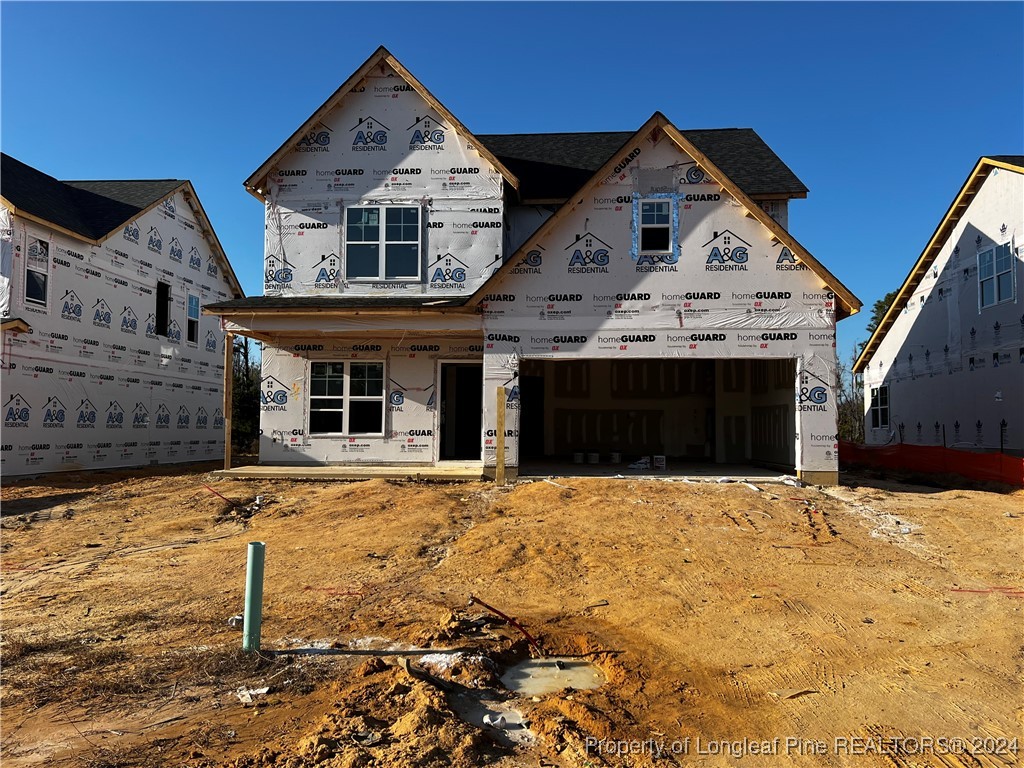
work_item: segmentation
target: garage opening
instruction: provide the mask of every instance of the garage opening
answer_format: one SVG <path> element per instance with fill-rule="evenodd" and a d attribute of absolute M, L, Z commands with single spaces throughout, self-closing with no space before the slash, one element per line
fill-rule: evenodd
<path fill-rule="evenodd" d="M 542 463 L 578 462 L 609 464 L 620 462 L 625 466 L 644 457 L 664 456 L 669 469 L 696 464 L 754 464 L 791 472 L 795 463 L 795 360 L 701 359 L 530 360 L 521 360 L 519 381 L 521 400 L 519 445 L 521 474 Z"/>

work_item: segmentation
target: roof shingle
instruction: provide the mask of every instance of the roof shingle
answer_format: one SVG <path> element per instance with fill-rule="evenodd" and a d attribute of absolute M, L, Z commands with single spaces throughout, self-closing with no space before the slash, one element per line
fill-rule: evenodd
<path fill-rule="evenodd" d="M 596 133 L 562 133 L 477 135 L 478 140 L 494 153 L 520 180 L 520 192 L 523 199 L 566 199 L 586 183 L 594 173 L 633 136 L 635 132 L 600 132 Z M 729 128 L 702 130 L 685 130 L 680 132 L 702 152 L 750 197 L 776 196 L 805 197 L 808 189 L 751 128 Z"/>
<path fill-rule="evenodd" d="M 60 181 L 4 153 L 0 153 L 0 194 L 19 210 L 92 240 L 101 239 L 154 203 L 164 198 L 185 182 L 173 179 L 155 180 L 87 181 Z"/>

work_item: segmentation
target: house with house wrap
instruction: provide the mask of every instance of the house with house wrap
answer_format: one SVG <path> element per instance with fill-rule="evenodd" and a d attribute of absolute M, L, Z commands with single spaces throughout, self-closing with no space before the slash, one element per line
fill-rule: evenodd
<path fill-rule="evenodd" d="M 1024 454 L 1024 303 L 1020 294 L 1024 273 L 1024 156 L 992 155 L 978 160 L 899 290 L 896 297 L 859 356 L 853 369 L 864 378 L 866 444 L 872 445 L 899 443 Z"/>
<path fill-rule="evenodd" d="M 263 342 L 260 460 L 261 464 L 437 465 L 447 461 L 475 461 L 492 473 L 502 438 L 509 471 L 578 454 L 666 455 L 670 462 L 764 463 L 825 483 L 836 480 L 835 322 L 859 310 L 858 299 L 787 232 L 788 202 L 808 190 L 751 129 L 681 131 L 658 112 L 634 133 L 474 135 L 384 48 L 380 48 L 247 179 L 245 188 L 266 206 L 265 295 L 208 305 L 228 330 Z"/>
<path fill-rule="evenodd" d="M 4 478 L 52 472 L 212 460 L 224 454 L 224 334 L 215 318 L 201 316 L 202 305 L 244 296 L 191 183 L 183 180 L 60 181 L 3 153 L 0 198 L 0 402 L 4 419 L 0 468 Z"/>

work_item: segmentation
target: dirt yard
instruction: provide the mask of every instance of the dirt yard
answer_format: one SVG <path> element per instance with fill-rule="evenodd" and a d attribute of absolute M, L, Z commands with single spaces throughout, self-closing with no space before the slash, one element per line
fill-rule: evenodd
<path fill-rule="evenodd" d="M 200 471 L 92 473 L 8 485 L 2 494 L 2 760 L 4 766 L 469 766 L 943 766 L 1020 765 L 1024 663 L 1024 493 L 936 489 L 851 474 L 835 489 L 596 478 L 525 482 L 503 489 L 483 483 L 225 481 Z M 597 665 L 608 681 L 591 691 L 564 689 L 541 696 L 511 696 L 498 681 L 503 669 L 531 653 L 519 631 L 467 600 L 471 594 L 516 618 L 548 654 L 583 658 Z M 267 542 L 263 648 L 291 653 L 242 655 L 240 631 L 228 619 L 242 612 L 247 541 Z M 458 698 L 491 699 L 510 716 L 506 728 L 468 724 L 455 713 Z M 412 655 L 409 672 L 392 656 L 329 654 L 376 649 L 463 649 L 457 654 Z M 203 484 L 246 507 L 260 494 L 264 505 L 250 514 L 216 497 Z M 513 712 L 528 723 L 516 732 Z"/>

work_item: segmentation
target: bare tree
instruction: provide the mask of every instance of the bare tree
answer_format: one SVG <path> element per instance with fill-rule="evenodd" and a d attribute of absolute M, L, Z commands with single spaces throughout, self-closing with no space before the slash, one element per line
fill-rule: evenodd
<path fill-rule="evenodd" d="M 848 363 L 837 357 L 836 375 L 837 379 L 837 424 L 838 438 L 847 442 L 863 443 L 865 438 L 864 429 L 864 400 L 862 376 L 853 372 L 853 364 L 856 359 L 855 353 Z"/>
<path fill-rule="evenodd" d="M 257 443 L 259 424 L 259 366 L 252 358 L 252 341 L 247 337 L 236 337 L 234 343 L 234 382 L 232 424 L 232 435 L 233 443 L 238 453 L 252 453 Z"/>

